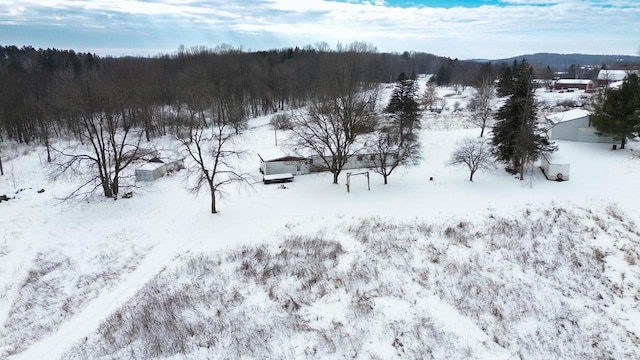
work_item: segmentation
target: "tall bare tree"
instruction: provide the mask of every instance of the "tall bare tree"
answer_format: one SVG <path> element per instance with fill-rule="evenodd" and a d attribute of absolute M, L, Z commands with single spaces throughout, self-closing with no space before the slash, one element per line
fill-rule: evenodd
<path fill-rule="evenodd" d="M 420 143 L 413 137 L 402 142 L 401 131 L 397 125 L 388 123 L 379 127 L 372 135 L 367 151 L 368 155 L 373 157 L 370 161 L 372 165 L 371 170 L 383 176 L 384 184 L 388 184 L 388 178 L 396 168 L 403 166 L 408 166 L 417 165 L 421 159 L 421 150 Z"/>
<path fill-rule="evenodd" d="M 483 137 L 486 128 L 493 117 L 495 112 L 494 109 L 496 97 L 494 84 L 492 78 L 483 78 L 468 106 L 472 113 L 471 122 L 481 128 L 481 132 L 480 137 Z"/>
<path fill-rule="evenodd" d="M 189 178 L 195 182 L 190 186 L 190 190 L 197 193 L 205 187 L 209 190 L 211 201 L 210 210 L 212 214 L 218 213 L 217 199 L 224 195 L 223 188 L 231 183 L 238 182 L 249 184 L 250 175 L 236 171 L 231 160 L 240 157 L 244 152 L 232 147 L 233 132 L 227 131 L 227 125 L 222 121 L 215 121 L 209 135 L 209 131 L 201 123 L 194 131 L 191 141 L 178 138 L 194 165 L 187 167 Z"/>
<path fill-rule="evenodd" d="M 109 77 L 101 77 L 95 71 L 82 78 L 81 83 L 76 83 L 71 79 L 62 85 L 64 96 L 68 97 L 68 113 L 75 113 L 74 118 L 81 124 L 79 133 L 81 144 L 74 144 L 61 149 L 55 147 L 54 151 L 57 155 L 54 161 L 56 165 L 53 175 L 54 178 L 71 170 L 81 172 L 87 168 L 91 169 L 91 175 L 87 176 L 82 184 L 71 193 L 69 197 L 92 193 L 100 187 L 105 197 L 117 197 L 120 191 L 120 181 L 123 171 L 136 159 L 142 137 L 143 131 L 134 127 L 130 118 L 122 107 L 122 98 L 120 92 L 106 81 Z M 86 150 L 82 144 L 88 144 L 90 149 Z"/>
<path fill-rule="evenodd" d="M 365 145 L 357 140 L 363 134 L 372 132 L 375 127 L 376 118 L 375 113 L 378 96 L 377 87 L 369 83 L 366 72 L 368 68 L 367 55 L 372 50 L 367 44 L 356 43 L 349 46 L 346 51 L 333 54 L 327 54 L 320 69 L 323 79 L 315 97 L 311 100 L 307 111 L 298 113 L 293 119 L 293 145 L 297 148 L 304 148 L 318 156 L 333 175 L 333 183 L 337 185 L 339 175 L 350 157 L 361 150 Z"/>

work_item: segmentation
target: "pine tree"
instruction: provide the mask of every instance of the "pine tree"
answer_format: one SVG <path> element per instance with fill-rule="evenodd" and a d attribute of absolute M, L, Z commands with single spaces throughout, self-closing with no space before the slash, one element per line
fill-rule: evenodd
<path fill-rule="evenodd" d="M 417 85 L 414 78 L 409 78 L 402 72 L 397 81 L 389 103 L 385 111 L 390 113 L 399 129 L 400 139 L 401 145 L 404 141 L 413 139 L 413 130 L 419 128 L 419 107 L 416 101 Z"/>
<path fill-rule="evenodd" d="M 502 96 L 501 97 L 510 95 L 513 91 L 514 81 L 513 75 L 514 77 L 513 70 L 517 67 L 517 62 L 514 62 L 513 69 L 504 65 L 504 63 L 500 71 L 500 75 L 497 86 L 497 90 L 498 96 Z"/>
<path fill-rule="evenodd" d="M 494 147 L 494 153 L 499 160 L 509 163 L 510 167 L 519 174 L 522 181 L 525 166 L 531 164 L 544 152 L 552 152 L 557 149 L 548 139 L 537 123 L 537 112 L 532 81 L 533 77 L 533 70 L 524 59 L 520 64 L 514 63 L 513 73 L 513 84 L 510 96 L 505 103 L 498 111 L 496 115 L 496 123 L 493 129 L 492 143 Z"/>
<path fill-rule="evenodd" d="M 607 89 L 596 101 L 591 119 L 592 123 L 597 130 L 598 134 L 611 136 L 615 139 L 621 141 L 621 149 L 624 149 L 628 139 L 640 134 L 640 81 L 637 74 L 630 74 L 624 81 L 619 89 Z"/>

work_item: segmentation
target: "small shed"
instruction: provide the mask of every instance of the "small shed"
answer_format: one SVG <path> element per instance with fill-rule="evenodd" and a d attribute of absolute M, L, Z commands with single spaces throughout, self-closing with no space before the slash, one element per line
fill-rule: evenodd
<path fill-rule="evenodd" d="M 184 158 L 171 158 L 164 160 L 157 158 L 153 158 L 135 170 L 136 181 L 154 181 L 168 173 L 168 172 L 180 170 L 184 168 Z"/>
<path fill-rule="evenodd" d="M 570 174 L 570 163 L 557 154 L 550 155 L 544 154 L 541 158 L 541 168 L 544 174 L 548 180 L 559 181 L 564 181 L 569 180 Z"/>
<path fill-rule="evenodd" d="M 136 181 L 154 181 L 164 175 L 163 167 L 165 163 L 159 162 L 147 162 L 135 170 Z"/>

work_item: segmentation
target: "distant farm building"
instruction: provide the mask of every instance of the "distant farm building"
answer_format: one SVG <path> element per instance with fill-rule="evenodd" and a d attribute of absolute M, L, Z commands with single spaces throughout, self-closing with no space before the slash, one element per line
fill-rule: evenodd
<path fill-rule="evenodd" d="M 580 109 L 575 109 L 550 115 L 546 117 L 548 125 L 548 132 L 550 140 L 565 140 L 582 142 L 605 143 L 613 142 L 613 138 L 597 135 L 595 128 L 591 126 L 590 119 L 590 112 Z"/>
<path fill-rule="evenodd" d="M 555 81 L 554 86 L 554 90 L 563 90 L 576 89 L 583 90 L 586 92 L 591 92 L 595 91 L 595 84 L 592 80 L 586 79 L 560 79 Z"/>
<path fill-rule="evenodd" d="M 597 78 L 598 86 L 605 87 L 612 83 L 621 81 L 625 79 L 630 73 L 635 73 L 640 75 L 637 70 L 600 70 Z"/>
<path fill-rule="evenodd" d="M 158 158 L 154 158 L 136 169 L 135 172 L 136 181 L 146 181 L 144 182 L 154 181 L 172 171 L 177 171 L 184 168 L 184 158 L 178 158 L 162 160 Z"/>
<path fill-rule="evenodd" d="M 260 172 L 264 175 L 285 174 L 289 173 L 295 175 L 300 175 L 318 172 L 327 171 L 328 167 L 322 157 L 315 155 L 308 157 L 285 156 L 267 160 L 264 159 L 259 155 L 261 163 L 260 166 Z M 379 160 L 377 154 L 357 154 L 349 157 L 349 158 L 343 169 L 356 169 L 376 167 Z M 326 159 L 330 161 L 330 157 L 325 157 Z"/>

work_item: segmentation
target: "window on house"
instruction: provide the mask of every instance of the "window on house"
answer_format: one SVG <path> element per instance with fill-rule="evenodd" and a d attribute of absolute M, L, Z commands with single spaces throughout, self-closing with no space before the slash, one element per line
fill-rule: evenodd
<path fill-rule="evenodd" d="M 357 158 L 358 161 L 362 161 L 364 157 L 362 156 L 364 155 L 358 155 Z"/>
<path fill-rule="evenodd" d="M 374 155 L 370 155 L 370 160 L 375 160 L 376 158 L 375 153 Z"/>

